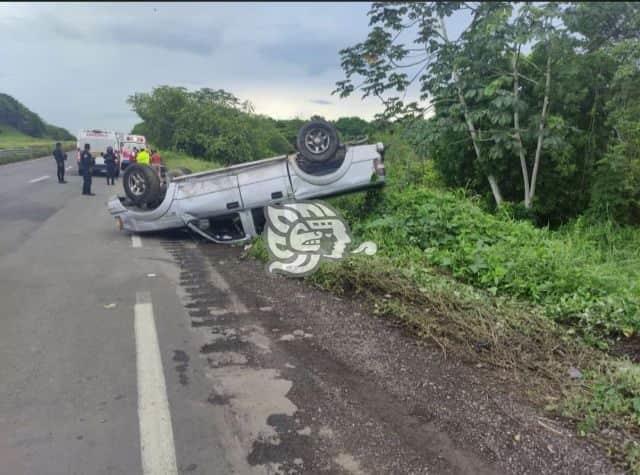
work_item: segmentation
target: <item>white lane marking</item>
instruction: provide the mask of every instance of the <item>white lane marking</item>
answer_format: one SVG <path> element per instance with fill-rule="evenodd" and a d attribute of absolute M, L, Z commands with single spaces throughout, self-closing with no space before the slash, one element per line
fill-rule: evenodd
<path fill-rule="evenodd" d="M 132 247 L 134 248 L 138 248 L 142 247 L 142 242 L 140 236 L 136 235 L 131 235 Z"/>
<path fill-rule="evenodd" d="M 51 177 L 48 175 L 45 176 L 41 176 L 41 177 L 30 180 L 29 183 L 34 183 L 42 181 L 47 179 Z"/>
<path fill-rule="evenodd" d="M 135 328 L 139 422 L 142 466 L 144 475 L 173 475 L 178 473 L 177 468 L 171 418 L 161 357 L 158 341 L 151 299 L 149 292 L 136 292 L 135 319 Z"/>
<path fill-rule="evenodd" d="M 69 170 L 73 168 L 72 166 L 68 166 L 67 168 L 66 166 L 66 170 Z"/>

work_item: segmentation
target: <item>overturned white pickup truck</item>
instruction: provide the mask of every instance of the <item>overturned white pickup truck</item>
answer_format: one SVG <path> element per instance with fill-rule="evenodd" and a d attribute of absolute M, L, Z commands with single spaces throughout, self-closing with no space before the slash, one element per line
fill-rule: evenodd
<path fill-rule="evenodd" d="M 337 132 L 328 122 L 312 121 L 301 128 L 297 138 L 297 153 L 232 166 L 216 170 L 197 173 L 180 174 L 189 170 L 167 172 L 165 182 L 149 167 L 135 165 L 129 166 L 122 178 L 127 196 L 113 196 L 107 206 L 121 229 L 134 232 L 150 232 L 185 227 L 216 243 L 235 243 L 247 240 L 261 233 L 265 224 L 264 208 L 269 204 L 334 196 L 383 185 L 385 181 L 383 144 L 363 145 L 344 145 L 339 143 Z"/>

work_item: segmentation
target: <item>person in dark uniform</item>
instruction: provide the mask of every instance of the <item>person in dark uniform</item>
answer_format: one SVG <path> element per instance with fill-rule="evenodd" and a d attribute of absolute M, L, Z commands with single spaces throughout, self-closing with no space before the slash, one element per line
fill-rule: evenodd
<path fill-rule="evenodd" d="M 115 185 L 116 167 L 116 157 L 111 146 L 109 146 L 105 155 L 104 156 L 104 162 L 106 166 L 107 178 L 107 185 Z"/>
<path fill-rule="evenodd" d="M 64 179 L 65 169 L 65 162 L 67 158 L 67 154 L 62 150 L 60 142 L 56 142 L 55 148 L 53 152 L 53 156 L 56 162 L 57 168 L 57 175 L 59 183 L 67 183 Z"/>
<path fill-rule="evenodd" d="M 90 152 L 90 145 L 85 143 L 84 149 L 80 157 L 80 167 L 81 173 L 83 177 L 83 189 L 82 194 L 84 195 L 95 196 L 95 194 L 91 192 L 91 188 L 92 178 L 91 176 L 94 163 L 94 159 Z"/>

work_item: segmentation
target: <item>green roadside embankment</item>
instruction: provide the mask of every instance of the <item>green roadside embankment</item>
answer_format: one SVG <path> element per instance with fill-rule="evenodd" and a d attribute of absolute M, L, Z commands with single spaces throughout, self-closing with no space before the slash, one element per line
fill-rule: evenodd
<path fill-rule="evenodd" d="M 32 137 L 22 133 L 8 126 L 0 126 L 0 165 L 20 161 L 51 155 L 57 141 L 50 138 L 44 138 Z M 76 145 L 76 141 L 62 141 L 63 150 L 68 151 L 75 149 Z"/>

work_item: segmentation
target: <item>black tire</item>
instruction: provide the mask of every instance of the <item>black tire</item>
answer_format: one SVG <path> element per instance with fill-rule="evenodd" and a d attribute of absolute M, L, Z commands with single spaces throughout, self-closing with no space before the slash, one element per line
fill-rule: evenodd
<path fill-rule="evenodd" d="M 137 164 L 130 164 L 123 173 L 123 184 L 125 192 L 128 198 L 137 205 L 141 205 L 151 203 L 158 200 L 161 191 L 160 180 L 157 174 L 151 167 Z"/>
<path fill-rule="evenodd" d="M 336 129 L 328 122 L 321 120 L 315 120 L 306 124 L 299 130 L 296 141 L 297 149 L 301 156 L 307 160 L 314 162 L 323 162 L 331 159 L 336 153 L 339 147 L 339 139 Z"/>

